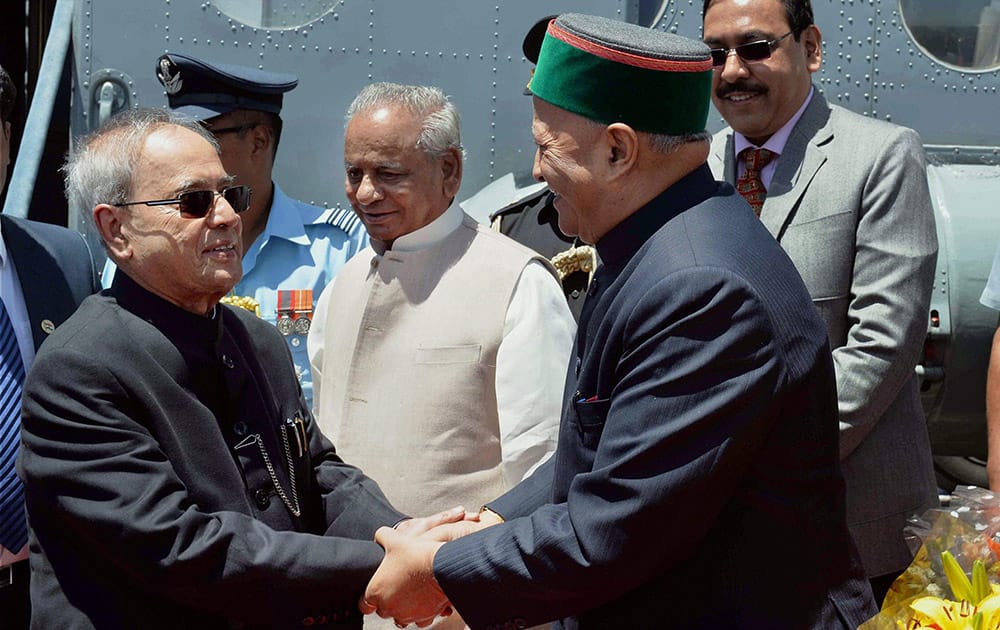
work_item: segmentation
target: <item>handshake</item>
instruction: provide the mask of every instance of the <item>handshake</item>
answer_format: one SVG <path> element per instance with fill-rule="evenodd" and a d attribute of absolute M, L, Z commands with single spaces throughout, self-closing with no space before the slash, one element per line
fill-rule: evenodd
<path fill-rule="evenodd" d="M 460 506 L 427 517 L 410 519 L 400 522 L 395 528 L 381 527 L 375 532 L 375 541 L 386 551 L 383 560 L 368 585 L 359 606 L 363 614 L 375 613 L 384 618 L 393 618 L 397 627 L 402 628 L 411 623 L 423 628 L 433 622 L 436 617 L 450 615 L 453 609 L 434 576 L 433 564 L 436 551 L 446 542 L 503 522 L 500 516 L 486 509 L 478 513 L 468 513 Z"/>

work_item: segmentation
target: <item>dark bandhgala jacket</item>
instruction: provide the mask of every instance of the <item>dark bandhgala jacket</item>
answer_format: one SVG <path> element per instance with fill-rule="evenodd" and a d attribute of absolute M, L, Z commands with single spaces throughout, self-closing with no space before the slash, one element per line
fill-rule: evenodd
<path fill-rule="evenodd" d="M 248 312 L 219 305 L 213 318 L 198 317 L 152 295 L 120 271 L 112 288 L 85 300 L 78 311 L 51 336 L 39 354 L 25 384 L 21 464 L 30 526 L 33 626 L 43 628 L 200 628 L 245 627 L 279 628 L 338 624 L 360 628 L 357 602 L 383 553 L 371 540 L 377 526 L 393 524 L 402 516 L 388 505 L 375 483 L 342 461 L 315 426 L 301 394 L 286 344 L 277 331 Z"/>
<path fill-rule="evenodd" d="M 596 272 L 580 322 L 576 352 L 569 369 L 557 453 L 532 476 L 490 505 L 507 523 L 443 545 L 435 557 L 435 575 L 452 603 L 472 628 L 522 627 L 561 617 L 563 628 L 855 628 L 876 611 L 845 521 L 844 484 L 839 470 L 836 393 L 826 332 L 791 262 L 731 186 L 714 181 L 706 165 L 675 184 L 614 228 L 596 244 L 603 266 Z"/>

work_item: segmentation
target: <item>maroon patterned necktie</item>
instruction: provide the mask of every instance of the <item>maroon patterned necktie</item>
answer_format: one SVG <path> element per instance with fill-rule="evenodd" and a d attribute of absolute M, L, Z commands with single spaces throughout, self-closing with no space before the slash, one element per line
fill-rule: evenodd
<path fill-rule="evenodd" d="M 746 167 L 742 176 L 738 179 L 736 187 L 738 191 L 754 210 L 755 214 L 759 217 L 766 195 L 766 190 L 761 179 L 761 172 L 778 154 L 766 149 L 756 149 L 746 148 L 741 153 Z"/>

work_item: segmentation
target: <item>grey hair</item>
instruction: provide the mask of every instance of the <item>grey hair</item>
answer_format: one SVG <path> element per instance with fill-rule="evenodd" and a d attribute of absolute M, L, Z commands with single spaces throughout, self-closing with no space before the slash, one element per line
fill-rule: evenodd
<path fill-rule="evenodd" d="M 219 146 L 214 137 L 197 122 L 188 117 L 164 108 L 127 109 L 112 118 L 96 130 L 77 140 L 61 170 L 65 179 L 65 193 L 71 207 L 88 213 L 99 204 L 119 204 L 127 202 L 133 184 L 134 166 L 148 136 L 164 126 L 178 126 L 192 131 L 204 138 L 219 152 Z"/>
<path fill-rule="evenodd" d="M 672 153 L 685 144 L 699 142 L 710 142 L 712 137 L 710 132 L 706 131 L 677 135 L 673 135 L 643 132 L 642 133 L 646 136 L 649 147 L 654 151 L 666 155 Z"/>
<path fill-rule="evenodd" d="M 11 122 L 11 117 L 16 103 L 17 93 L 17 89 L 6 70 L 0 65 L 0 123 Z"/>
<path fill-rule="evenodd" d="M 443 157 L 450 149 L 456 149 L 463 154 L 460 132 L 460 116 L 456 107 L 439 88 L 427 86 L 404 85 L 392 83 L 372 83 L 363 88 L 350 105 L 345 116 L 345 128 L 357 114 L 376 108 L 386 106 L 398 106 L 422 118 L 421 132 L 416 146 L 434 158 Z"/>
<path fill-rule="evenodd" d="M 636 133 L 641 137 L 645 137 L 649 147 L 653 151 L 667 156 L 685 144 L 699 142 L 709 142 L 712 136 L 710 132 L 704 131 L 678 135 L 672 135 L 640 131 Z M 594 131 L 602 131 L 608 126 L 604 123 L 599 122 L 581 115 L 576 115 Z"/>

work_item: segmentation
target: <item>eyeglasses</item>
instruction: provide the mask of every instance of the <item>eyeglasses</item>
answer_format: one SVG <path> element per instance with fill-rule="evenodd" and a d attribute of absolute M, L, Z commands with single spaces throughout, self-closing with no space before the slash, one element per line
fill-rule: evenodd
<path fill-rule="evenodd" d="M 769 58 L 772 52 L 782 40 L 786 38 L 794 32 L 789 30 L 789 32 L 773 40 L 762 40 L 745 43 L 732 48 L 713 48 L 710 50 L 713 66 L 717 68 L 725 66 L 730 53 L 735 52 L 742 61 L 749 62 L 755 62 L 764 60 Z"/>
<path fill-rule="evenodd" d="M 209 190 L 190 191 L 179 194 L 177 198 L 161 200 L 137 201 L 118 204 L 112 204 L 118 207 L 123 207 L 135 205 L 159 206 L 172 205 L 178 205 L 179 212 L 183 217 L 192 219 L 205 217 L 214 206 L 216 196 L 222 196 L 237 214 L 248 210 L 251 192 L 248 185 L 226 187 L 220 192 Z"/>
<path fill-rule="evenodd" d="M 216 129 L 206 126 L 205 129 L 216 136 L 228 133 L 240 133 L 254 128 L 263 123 L 255 122 L 241 125 Z"/>

